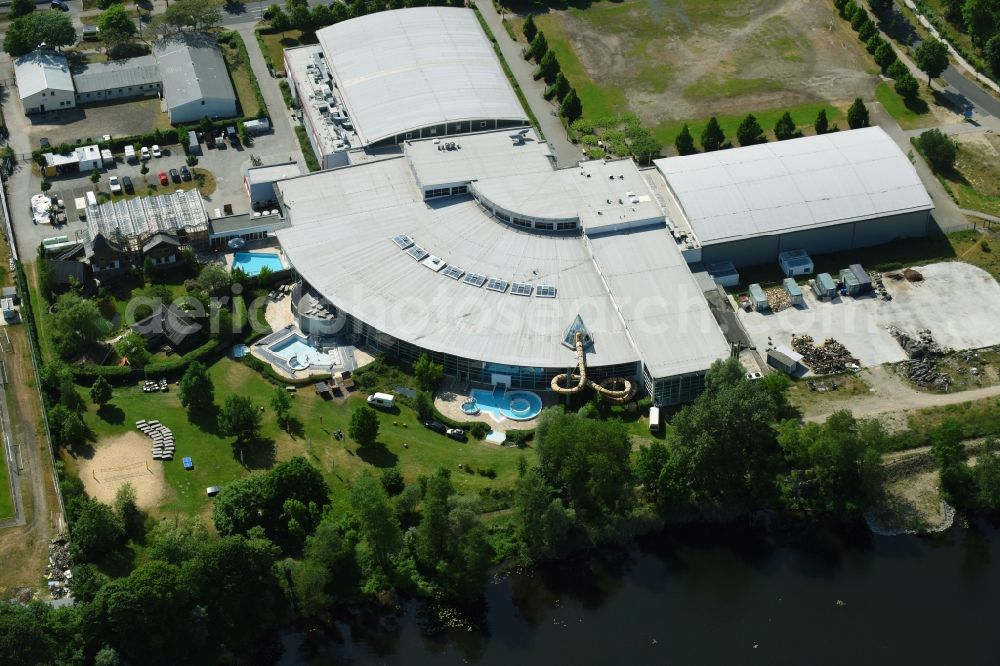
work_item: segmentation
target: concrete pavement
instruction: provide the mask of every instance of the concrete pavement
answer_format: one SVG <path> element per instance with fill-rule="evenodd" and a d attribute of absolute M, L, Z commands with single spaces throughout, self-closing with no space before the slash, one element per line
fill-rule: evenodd
<path fill-rule="evenodd" d="M 570 141 L 558 115 L 556 106 L 544 99 L 545 82 L 533 80 L 534 64 L 525 60 L 521 54 L 522 45 L 512 40 L 503 25 L 501 17 L 491 2 L 475 3 L 492 32 L 506 62 L 522 90 L 531 110 L 537 118 L 540 128 L 552 151 L 559 167 L 575 166 L 582 158 L 581 150 Z"/>

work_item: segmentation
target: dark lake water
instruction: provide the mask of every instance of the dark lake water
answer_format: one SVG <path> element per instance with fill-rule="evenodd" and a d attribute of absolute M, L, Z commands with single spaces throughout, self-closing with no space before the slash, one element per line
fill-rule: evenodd
<path fill-rule="evenodd" d="M 766 531 L 743 526 L 681 529 L 641 540 L 637 547 L 597 553 L 555 569 L 508 575 L 489 585 L 481 629 L 427 636 L 417 604 L 389 621 L 341 623 L 327 636 L 287 634 L 283 665 L 351 663 L 552 665 L 557 664 L 955 664 L 1000 664 L 1000 532 L 992 525 L 978 525 L 955 528 L 934 537 L 880 537 L 863 530 L 790 528 Z"/>

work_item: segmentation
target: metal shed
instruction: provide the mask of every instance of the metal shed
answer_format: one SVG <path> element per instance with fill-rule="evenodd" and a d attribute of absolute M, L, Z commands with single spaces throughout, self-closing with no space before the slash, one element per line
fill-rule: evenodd
<path fill-rule="evenodd" d="M 783 346 L 767 350 L 767 364 L 772 367 L 788 374 L 793 375 L 799 371 L 801 356 L 787 347 Z"/>
<path fill-rule="evenodd" d="M 188 155 L 201 155 L 202 153 L 197 132 L 193 130 L 188 132 Z"/>
<path fill-rule="evenodd" d="M 739 283 L 739 274 L 731 260 L 707 265 L 705 268 L 716 284 L 722 287 L 736 287 Z"/>
<path fill-rule="evenodd" d="M 840 273 L 840 280 L 843 284 L 843 288 L 846 295 L 854 297 L 858 296 L 861 292 L 860 282 L 853 272 L 849 269 L 842 269 Z"/>
<path fill-rule="evenodd" d="M 826 298 L 834 298 L 836 295 L 836 285 L 829 273 L 820 273 L 811 283 L 813 291 L 817 297 L 821 299 Z"/>
<path fill-rule="evenodd" d="M 754 283 L 749 286 L 748 293 L 751 305 L 755 311 L 760 311 L 769 309 L 767 297 L 760 284 Z"/>
<path fill-rule="evenodd" d="M 779 266 L 785 275 L 789 277 L 801 275 L 808 275 L 814 273 L 814 266 L 813 262 L 805 250 L 799 249 L 782 252 L 779 255 Z"/>
<path fill-rule="evenodd" d="M 859 294 L 864 294 L 870 292 L 872 289 L 872 281 L 870 276 L 863 268 L 861 264 L 853 264 L 849 266 L 849 268 L 859 282 Z"/>
<path fill-rule="evenodd" d="M 800 305 L 804 303 L 803 293 L 793 277 L 788 277 L 783 282 L 783 286 L 790 299 L 791 305 Z"/>

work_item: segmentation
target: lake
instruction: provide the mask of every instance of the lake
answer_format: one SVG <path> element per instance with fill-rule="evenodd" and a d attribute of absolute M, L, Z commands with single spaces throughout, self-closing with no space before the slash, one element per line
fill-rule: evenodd
<path fill-rule="evenodd" d="M 604 550 L 550 569 L 506 575 L 489 586 L 480 630 L 453 630 L 442 636 L 425 637 L 420 607 L 412 603 L 401 616 L 380 622 L 339 623 L 331 636 L 306 641 L 303 634 L 286 634 L 284 665 L 345 663 L 550 665 L 557 664 L 926 664 L 930 663 L 997 664 L 1000 660 L 1000 570 L 1000 533 L 994 525 L 977 525 L 972 528 L 957 527 L 933 537 L 872 535 L 864 529 L 806 529 L 800 525 L 757 528 L 746 526 L 681 528 L 643 539 L 632 549 Z"/>

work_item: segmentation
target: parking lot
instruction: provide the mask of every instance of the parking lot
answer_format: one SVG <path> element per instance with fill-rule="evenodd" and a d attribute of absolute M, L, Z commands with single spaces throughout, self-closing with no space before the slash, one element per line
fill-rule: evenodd
<path fill-rule="evenodd" d="M 32 148 L 37 148 L 41 137 L 49 139 L 51 145 L 56 146 L 62 143 L 76 145 L 78 139 L 85 144 L 99 141 L 104 134 L 119 136 L 141 135 L 152 132 L 156 129 L 167 129 L 170 125 L 166 114 L 161 109 L 161 101 L 157 98 L 148 99 L 116 101 L 57 111 L 26 117 Z"/>
<path fill-rule="evenodd" d="M 870 294 L 860 298 L 839 297 L 831 301 L 819 301 L 803 283 L 805 305 L 775 313 L 739 311 L 738 315 L 756 347 L 762 351 L 772 344 L 790 346 L 791 335 L 809 334 L 819 344 L 829 337 L 841 342 L 865 367 L 904 360 L 906 356 L 897 341 L 887 331 L 892 325 L 910 334 L 928 328 L 936 341 L 944 347 L 958 350 L 979 348 L 1000 344 L 1000 286 L 988 273 L 977 267 L 957 261 L 913 267 L 925 277 L 920 283 L 885 278 L 884 283 L 893 300 L 883 301 Z"/>

